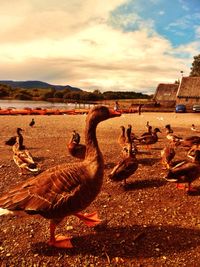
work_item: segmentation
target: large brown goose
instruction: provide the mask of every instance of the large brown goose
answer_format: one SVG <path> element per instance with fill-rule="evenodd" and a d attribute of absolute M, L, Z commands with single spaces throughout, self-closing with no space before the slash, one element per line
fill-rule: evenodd
<path fill-rule="evenodd" d="M 120 181 L 124 180 L 124 184 L 126 187 L 126 179 L 132 175 L 137 170 L 138 166 L 138 161 L 136 158 L 135 153 L 133 153 L 132 148 L 132 144 L 131 137 L 129 134 L 128 139 L 129 137 L 128 148 L 128 153 L 127 157 L 122 160 L 113 168 L 112 172 L 108 175 L 111 180 L 116 181 Z"/>
<path fill-rule="evenodd" d="M 165 179 L 170 182 L 176 182 L 178 187 L 180 188 L 179 184 L 182 183 L 188 183 L 188 192 L 192 191 L 191 184 L 194 180 L 200 177 L 200 150 L 196 150 L 195 152 L 195 156 L 194 157 L 193 162 L 183 161 L 172 168 L 169 171 Z"/>
<path fill-rule="evenodd" d="M 83 159 L 85 158 L 86 148 L 87 147 L 83 144 L 80 144 L 80 136 L 74 129 L 71 140 L 70 141 L 67 146 L 68 150 L 70 155 L 76 158 Z"/>
<path fill-rule="evenodd" d="M 102 154 L 99 148 L 96 136 L 96 128 L 99 123 L 107 119 L 121 115 L 119 112 L 111 111 L 106 107 L 102 106 L 96 106 L 88 113 L 86 121 L 85 135 L 86 153 L 85 160 L 81 162 L 77 162 L 73 164 L 65 164 L 51 168 L 19 185 L 4 194 L 0 197 L 0 215 L 7 214 L 16 214 L 20 211 L 30 215 L 38 214 L 45 218 L 50 220 L 50 240 L 48 244 L 52 246 L 70 248 L 72 245 L 69 237 L 55 236 L 55 231 L 56 227 L 66 216 L 75 215 L 89 225 L 94 225 L 99 222 L 99 220 L 96 213 L 88 215 L 79 213 L 91 204 L 100 191 L 102 186 L 104 171 L 104 162 Z"/>

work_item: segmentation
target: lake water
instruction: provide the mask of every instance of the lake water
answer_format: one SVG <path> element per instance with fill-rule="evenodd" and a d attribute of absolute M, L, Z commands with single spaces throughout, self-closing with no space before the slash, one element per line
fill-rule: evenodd
<path fill-rule="evenodd" d="M 69 109 L 89 108 L 93 106 L 92 104 L 85 104 L 67 103 L 54 103 L 43 101 L 36 101 L 18 100 L 0 100 L 0 107 L 1 109 L 12 108 L 21 109 L 26 108 L 30 108 L 34 109 L 36 108 L 55 109 Z"/>

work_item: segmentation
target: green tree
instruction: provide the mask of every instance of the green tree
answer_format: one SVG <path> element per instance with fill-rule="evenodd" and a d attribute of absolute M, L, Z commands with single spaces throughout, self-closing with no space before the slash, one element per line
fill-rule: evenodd
<path fill-rule="evenodd" d="M 63 98 L 63 92 L 59 91 L 57 91 L 54 93 L 54 97 L 57 98 Z"/>
<path fill-rule="evenodd" d="M 24 93 L 20 93 L 15 95 L 15 99 L 24 100 L 30 100 L 33 98 L 29 95 Z"/>
<path fill-rule="evenodd" d="M 190 75 L 192 77 L 196 77 L 200 76 L 200 54 L 196 56 L 194 56 L 194 60 L 192 64 Z"/>
<path fill-rule="evenodd" d="M 0 97 L 4 97 L 9 96 L 9 92 L 8 89 L 4 88 L 0 88 Z"/>
<path fill-rule="evenodd" d="M 85 92 L 86 93 L 82 93 L 81 98 L 81 100 L 88 101 L 94 101 L 99 100 L 99 98 L 97 94 Z"/>
<path fill-rule="evenodd" d="M 54 96 L 54 92 L 53 91 L 49 91 L 43 94 L 45 95 L 44 96 L 43 95 L 44 99 L 53 98 Z"/>
<path fill-rule="evenodd" d="M 79 100 L 80 100 L 80 94 L 82 93 L 76 92 L 72 92 L 74 91 L 67 93 L 64 95 L 64 99 Z"/>

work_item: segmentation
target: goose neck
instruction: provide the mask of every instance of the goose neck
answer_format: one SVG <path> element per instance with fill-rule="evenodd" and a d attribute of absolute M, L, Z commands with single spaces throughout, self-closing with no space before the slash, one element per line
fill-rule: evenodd
<path fill-rule="evenodd" d="M 85 136 L 86 152 L 86 157 L 92 156 L 92 155 L 96 156 L 97 155 L 99 151 L 98 142 L 96 136 L 96 131 L 97 123 L 96 123 L 93 121 L 89 121 L 86 126 Z"/>

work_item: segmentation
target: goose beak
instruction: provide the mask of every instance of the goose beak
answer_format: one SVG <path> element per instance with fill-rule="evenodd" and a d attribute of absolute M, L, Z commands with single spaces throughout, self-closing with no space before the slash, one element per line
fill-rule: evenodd
<path fill-rule="evenodd" d="M 121 112 L 113 110 L 109 110 L 111 119 L 113 117 L 117 117 L 121 116 Z"/>

